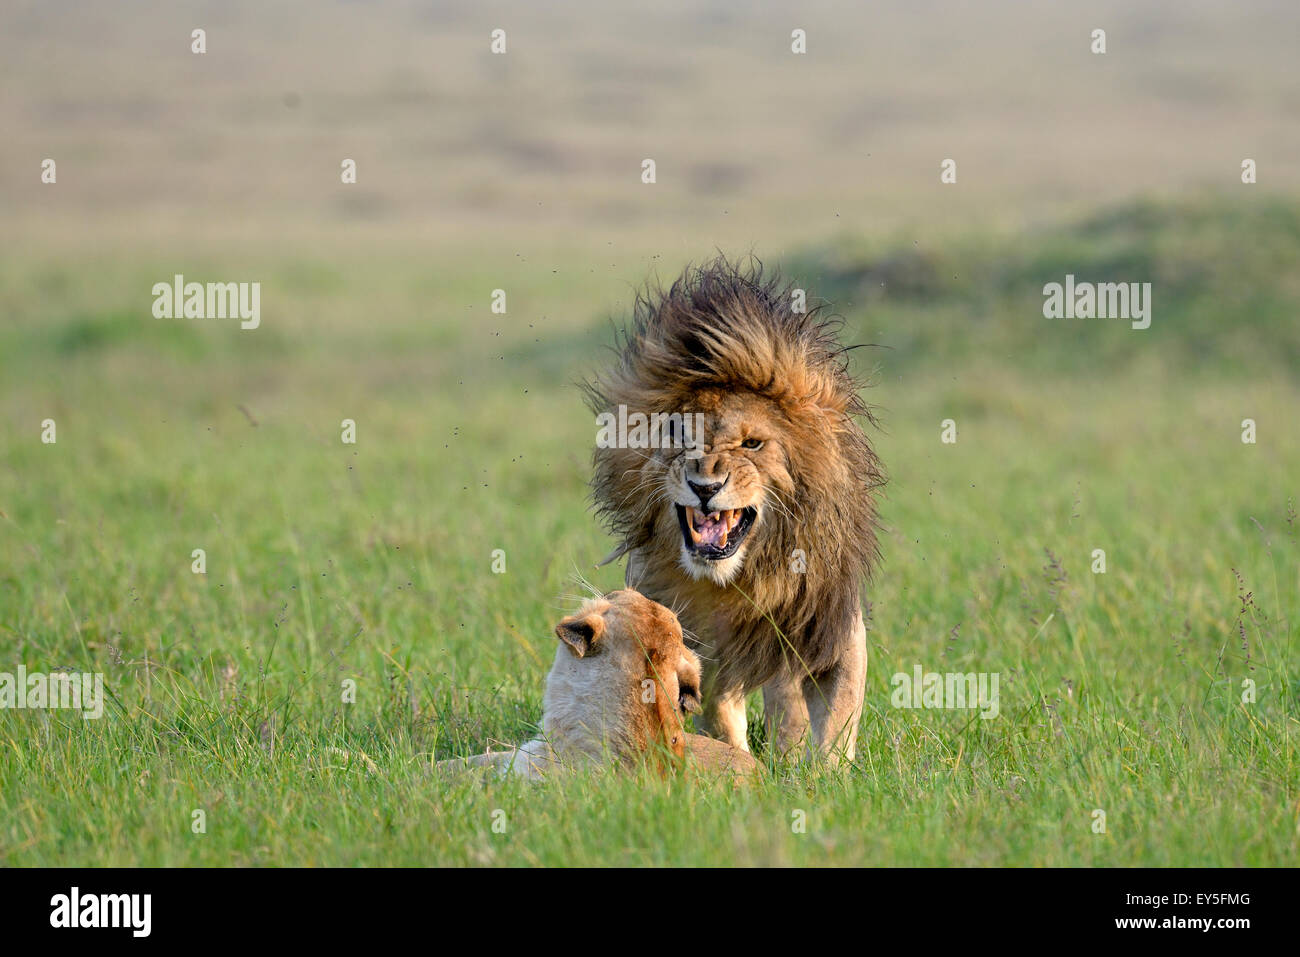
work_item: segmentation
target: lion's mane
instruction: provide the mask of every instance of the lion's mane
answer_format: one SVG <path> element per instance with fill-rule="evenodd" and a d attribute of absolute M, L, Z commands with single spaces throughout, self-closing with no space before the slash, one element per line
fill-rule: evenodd
<path fill-rule="evenodd" d="M 630 410 L 657 411 L 689 410 L 692 395 L 705 387 L 750 393 L 767 399 L 799 438 L 787 452 L 789 474 L 794 481 L 793 500 L 767 509 L 751 540 L 740 575 L 717 595 L 734 632 L 719 664 L 722 682 L 754 687 L 770 678 L 795 651 L 799 670 L 815 675 L 835 662 L 837 636 L 859 607 L 862 587 L 879 560 L 874 497 L 885 477 L 860 423 L 875 423 L 838 336 L 842 323 L 813 306 L 800 313 L 792 308 L 793 285 L 764 274 L 757 259 L 735 265 L 721 258 L 686 270 L 667 290 L 649 284 L 637 298 L 633 320 L 616 345 L 617 360 L 584 388 L 593 413 L 612 412 L 622 403 Z M 636 449 L 596 448 L 592 489 L 595 511 L 626 550 L 635 550 L 663 573 L 678 564 L 679 540 L 664 535 L 655 511 L 663 508 L 655 483 L 644 474 L 645 452 Z M 791 557 L 798 548 L 808 556 L 806 572 L 791 573 Z M 687 620 L 705 609 L 689 608 Z"/>

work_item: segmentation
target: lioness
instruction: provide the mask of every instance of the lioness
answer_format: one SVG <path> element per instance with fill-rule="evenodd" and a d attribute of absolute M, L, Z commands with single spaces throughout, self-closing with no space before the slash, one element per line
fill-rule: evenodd
<path fill-rule="evenodd" d="M 816 750 L 836 760 L 853 758 L 865 683 L 867 658 L 860 589 L 878 559 L 873 492 L 883 484 L 883 471 L 858 421 L 871 419 L 832 323 L 815 308 L 800 312 L 794 289 L 762 276 L 761 263 L 740 268 L 720 259 L 688 271 L 667 290 L 649 288 L 637 300 L 634 321 L 620 345 L 618 361 L 586 386 L 589 406 L 605 421 L 649 421 L 650 427 L 630 441 L 596 443 L 592 489 L 596 509 L 620 543 L 605 561 L 627 554 L 626 584 L 676 609 L 711 663 L 706 676 L 705 717 L 711 733 L 738 748 L 748 749 L 744 697 L 763 686 L 769 736 L 784 753 L 801 746 L 810 725 Z"/>
<path fill-rule="evenodd" d="M 738 775 L 753 773 L 758 767 L 747 753 L 716 749 L 717 742 L 684 732 L 683 713 L 700 711 L 700 660 L 684 643 L 681 627 L 674 612 L 635 591 L 624 589 L 591 600 L 556 625 L 555 633 L 560 642 L 546 685 L 541 736 L 515 749 L 438 762 L 441 769 L 489 766 L 536 780 L 557 769 L 596 765 L 610 761 L 627 764 L 646 759 L 667 766 L 690 755 L 689 764 L 703 770 L 728 772 Z"/>

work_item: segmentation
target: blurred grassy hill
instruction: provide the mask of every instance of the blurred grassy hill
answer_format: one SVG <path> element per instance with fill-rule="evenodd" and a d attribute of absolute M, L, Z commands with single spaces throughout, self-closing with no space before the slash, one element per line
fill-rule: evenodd
<path fill-rule="evenodd" d="M 1023 372 L 1109 376 L 1137 364 L 1155 363 L 1168 372 L 1254 377 L 1272 369 L 1295 379 L 1300 371 L 1300 202 L 1273 197 L 1244 199 L 1225 195 L 1175 201 L 1148 199 L 1119 204 L 1079 220 L 1000 237 L 973 234 L 935 245 L 910 242 L 904 237 L 868 240 L 843 238 L 815 246 L 793 258 L 790 269 L 851 322 L 857 337 L 889 348 L 879 362 L 892 369 L 959 363 L 977 357 L 1008 362 Z M 1151 282 L 1153 311 L 1150 329 L 1136 330 L 1119 319 L 1045 319 L 1042 314 L 1045 283 L 1062 282 L 1069 273 L 1079 282 Z"/>
<path fill-rule="evenodd" d="M 1300 200 L 1214 194 L 1178 201 L 1146 199 L 1118 204 L 1084 218 L 1018 232 L 971 233 L 925 243 L 901 233 L 880 237 L 843 234 L 766 263 L 780 269 L 846 320 L 845 339 L 882 347 L 860 351 L 855 360 L 889 374 L 995 364 L 1003 374 L 1108 377 L 1134 368 L 1229 377 L 1300 373 Z M 220 321 L 153 319 L 144 290 L 177 267 L 174 257 L 105 258 L 94 264 L 13 258 L 0 263 L 0 367 L 11 384 L 33 376 L 48 382 L 51 367 L 127 371 L 132 356 L 179 370 L 194 366 L 239 379 L 274 366 L 288 379 L 378 363 L 381 389 L 470 371 L 477 382 L 524 382 L 543 389 L 584 375 L 613 340 L 611 325 L 625 319 L 635 288 L 651 273 L 670 280 L 681 265 L 632 257 L 595 269 L 559 258 L 512 265 L 510 291 L 516 306 L 505 316 L 487 315 L 486 294 L 500 278 L 498 263 L 431 275 L 421 255 L 330 258 L 319 251 L 263 260 L 256 274 L 265 288 L 263 327 L 247 333 Z M 1138 331 L 1119 319 L 1045 319 L 1043 284 L 1063 281 L 1067 273 L 1079 281 L 1152 283 L 1152 326 Z M 185 272 L 199 280 L 241 274 L 239 260 L 210 252 L 191 261 Z"/>

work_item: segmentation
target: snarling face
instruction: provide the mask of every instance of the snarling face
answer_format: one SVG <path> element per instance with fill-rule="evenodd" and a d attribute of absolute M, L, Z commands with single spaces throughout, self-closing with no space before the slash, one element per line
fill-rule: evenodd
<path fill-rule="evenodd" d="M 699 423 L 703 435 L 687 437 L 695 447 L 665 450 L 666 477 L 661 486 L 665 497 L 663 505 L 681 537 L 681 566 L 689 575 L 725 585 L 739 573 L 754 537 L 760 535 L 767 511 L 787 507 L 793 483 L 786 467 L 786 426 L 776 407 L 766 400 L 749 393 L 706 392 L 696 397 L 697 416 L 686 421 Z"/>

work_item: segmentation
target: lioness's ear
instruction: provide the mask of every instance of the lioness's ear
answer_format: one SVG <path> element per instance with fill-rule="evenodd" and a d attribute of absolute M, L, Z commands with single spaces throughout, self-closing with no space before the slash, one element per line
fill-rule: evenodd
<path fill-rule="evenodd" d="M 573 616 L 566 617 L 558 623 L 555 630 L 557 637 L 567 645 L 575 657 L 581 658 L 590 653 L 592 647 L 604 632 L 605 627 L 604 618 L 596 614 L 589 614 L 583 617 Z"/>

